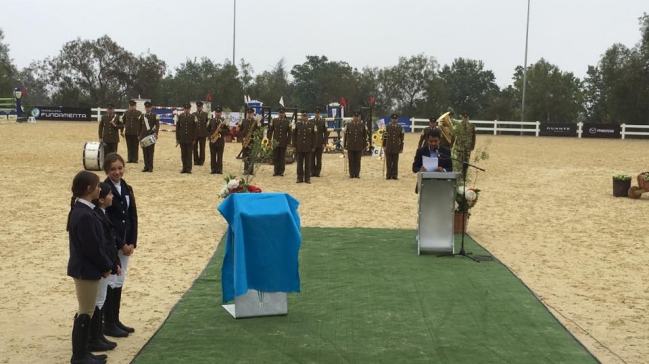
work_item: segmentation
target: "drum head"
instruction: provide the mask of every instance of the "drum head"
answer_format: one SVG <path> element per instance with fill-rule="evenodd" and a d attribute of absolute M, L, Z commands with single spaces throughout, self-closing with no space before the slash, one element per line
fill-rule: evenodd
<path fill-rule="evenodd" d="M 104 150 L 103 143 L 97 142 L 87 142 L 84 144 L 83 159 L 83 165 L 85 170 L 100 171 L 103 169 L 104 154 Z"/>

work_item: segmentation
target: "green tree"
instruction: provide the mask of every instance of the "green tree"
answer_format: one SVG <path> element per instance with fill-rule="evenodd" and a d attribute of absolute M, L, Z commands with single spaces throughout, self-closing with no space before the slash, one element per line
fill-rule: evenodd
<path fill-rule="evenodd" d="M 250 88 L 250 95 L 252 99 L 256 99 L 263 102 L 265 106 L 269 106 L 275 109 L 279 106 L 280 98 L 283 98 L 285 107 L 292 107 L 297 105 L 293 95 L 293 85 L 289 83 L 288 76 L 285 66 L 285 60 L 282 58 L 275 66 L 272 70 L 263 72 L 262 74 L 256 76 L 253 83 Z"/>
<path fill-rule="evenodd" d="M 518 91 L 510 85 L 500 90 L 495 91 L 488 95 L 488 99 L 487 104 L 479 117 L 471 117 L 474 119 L 493 120 L 508 121 L 520 119 L 520 100 Z"/>
<path fill-rule="evenodd" d="M 585 97 L 586 119 L 591 122 L 604 123 L 616 123 L 649 124 L 649 16 L 645 13 L 640 19 L 641 40 L 635 47 L 629 48 L 621 44 L 615 44 L 604 53 L 596 66 L 590 66 L 585 81 Z"/>
<path fill-rule="evenodd" d="M 356 80 L 352 68 L 345 62 L 338 62 L 330 61 L 324 56 L 307 56 L 307 61 L 303 64 L 294 66 L 291 73 L 294 79 L 294 87 L 296 95 L 296 100 L 300 106 L 311 110 L 317 106 L 322 107 L 329 103 L 338 101 L 342 97 L 357 93 Z"/>
<path fill-rule="evenodd" d="M 525 120 L 549 122 L 576 122 L 579 115 L 583 110 L 583 103 L 582 82 L 570 72 L 561 71 L 559 67 L 542 59 L 528 67 L 527 74 L 527 92 L 526 99 Z M 518 93 L 522 95 L 523 75 L 523 67 L 518 66 L 514 75 L 514 87 Z"/>
<path fill-rule="evenodd" d="M 162 60 L 158 58 L 155 54 L 148 53 L 145 55 L 141 55 L 135 59 L 132 65 L 133 69 L 129 70 L 131 82 L 127 83 L 126 95 L 130 98 L 151 98 L 155 99 L 161 87 L 161 84 L 166 72 L 166 63 Z"/>
<path fill-rule="evenodd" d="M 425 99 L 427 87 L 433 78 L 437 67 L 437 61 L 432 57 L 427 57 L 421 54 L 408 58 L 404 57 L 400 57 L 397 65 L 383 70 L 378 74 L 382 84 L 382 90 L 392 102 L 392 106 L 398 110 L 403 116 L 414 116 L 416 113 L 416 107 L 419 102 Z"/>
<path fill-rule="evenodd" d="M 498 94 L 499 89 L 495 81 L 495 77 L 492 71 L 484 69 L 484 63 L 479 60 L 475 60 L 460 58 L 456 58 L 451 65 L 445 65 L 442 69 L 439 74 L 445 85 L 445 90 L 448 96 L 448 101 L 449 105 L 459 112 L 467 112 L 474 118 L 485 118 L 485 110 L 488 106 L 491 97 Z"/>
<path fill-rule="evenodd" d="M 4 42 L 4 33 L 2 29 L 0 29 L 0 97 L 8 97 L 13 94 L 14 89 L 17 76 L 17 70 L 13 63 L 13 62 L 9 55 L 9 45 Z"/>
<path fill-rule="evenodd" d="M 23 68 L 20 72 L 18 77 L 20 86 L 27 88 L 28 92 L 24 98 L 23 105 L 26 112 L 29 112 L 28 108 L 32 106 L 46 106 L 51 104 L 49 94 L 47 78 L 43 71 L 43 61 L 37 61 L 32 63 L 27 67 Z"/>

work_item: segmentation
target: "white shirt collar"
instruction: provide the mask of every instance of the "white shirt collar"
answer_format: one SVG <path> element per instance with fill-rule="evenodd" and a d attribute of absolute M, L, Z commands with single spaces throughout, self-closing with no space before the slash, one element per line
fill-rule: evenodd
<path fill-rule="evenodd" d="M 81 198 L 78 198 L 77 201 L 93 209 L 95 208 L 95 205 L 92 203 L 88 201 Z"/>

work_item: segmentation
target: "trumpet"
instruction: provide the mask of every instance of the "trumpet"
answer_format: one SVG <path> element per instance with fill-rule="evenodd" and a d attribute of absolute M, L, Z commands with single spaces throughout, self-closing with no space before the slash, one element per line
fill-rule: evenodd
<path fill-rule="evenodd" d="M 211 143 L 215 143 L 221 138 L 221 134 L 220 134 L 223 124 L 223 120 L 221 120 L 213 133 L 209 138 Z"/>

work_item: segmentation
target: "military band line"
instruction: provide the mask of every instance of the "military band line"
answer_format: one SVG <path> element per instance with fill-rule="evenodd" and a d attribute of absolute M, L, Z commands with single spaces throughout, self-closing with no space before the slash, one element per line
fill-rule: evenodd
<path fill-rule="evenodd" d="M 308 118 L 308 110 L 300 110 L 300 117 L 293 120 L 286 117 L 286 108 L 280 107 L 276 118 L 271 118 L 266 131 L 268 146 L 272 149 L 273 177 L 284 177 L 286 170 L 286 157 L 288 149 L 292 150 L 296 163 L 296 182 L 310 184 L 312 177 L 320 177 L 322 172 L 322 156 L 330 139 L 327 124 L 319 108 L 314 108 L 314 118 Z M 214 116 L 203 110 L 203 103 L 199 101 L 196 105 L 197 111 L 190 114 L 191 104 L 184 104 L 182 113 L 177 116 L 175 135 L 182 165 L 180 173 L 191 174 L 194 166 L 203 166 L 206 161 L 206 144 L 209 145 L 210 174 L 223 174 L 223 161 L 226 136 L 231 134 L 230 124 L 222 115 L 223 109 L 217 105 L 213 110 Z M 105 154 L 117 152 L 120 141 L 125 140 L 127 151 L 127 163 L 138 163 L 141 147 L 144 161 L 142 172 L 153 172 L 155 144 L 160 130 L 160 116 L 152 112 L 153 106 L 150 101 L 145 102 L 145 113 L 138 111 L 134 100 L 129 100 L 129 109 L 120 116 L 116 114 L 113 104 L 107 104 L 107 113 L 102 116 L 99 123 L 99 140 L 103 143 Z M 468 122 L 468 113 L 463 113 L 461 122 L 455 130 L 460 129 L 461 141 L 453 132 L 452 113 L 447 113 L 438 118 L 430 118 L 428 127 L 423 130 L 416 149 L 429 146 L 431 152 L 438 146 L 450 149 L 455 145 L 458 152 L 458 159 L 468 161 L 475 146 L 475 127 Z M 363 154 L 372 144 L 371 136 L 360 112 L 352 112 L 352 120 L 345 125 L 342 131 L 342 145 L 346 159 L 345 171 L 349 178 L 360 178 Z M 382 130 L 380 144 L 384 155 L 383 174 L 386 180 L 398 180 L 400 156 L 404 150 L 404 127 L 398 123 L 398 114 L 391 114 L 390 121 Z M 259 137 L 261 123 L 255 116 L 255 108 L 248 107 L 244 118 L 239 123 L 239 136 L 237 140 L 240 145 L 239 157 L 243 160 L 243 174 L 254 174 L 254 165 L 249 159 L 254 139 Z M 429 136 L 433 134 L 440 140 L 430 145 Z"/>

